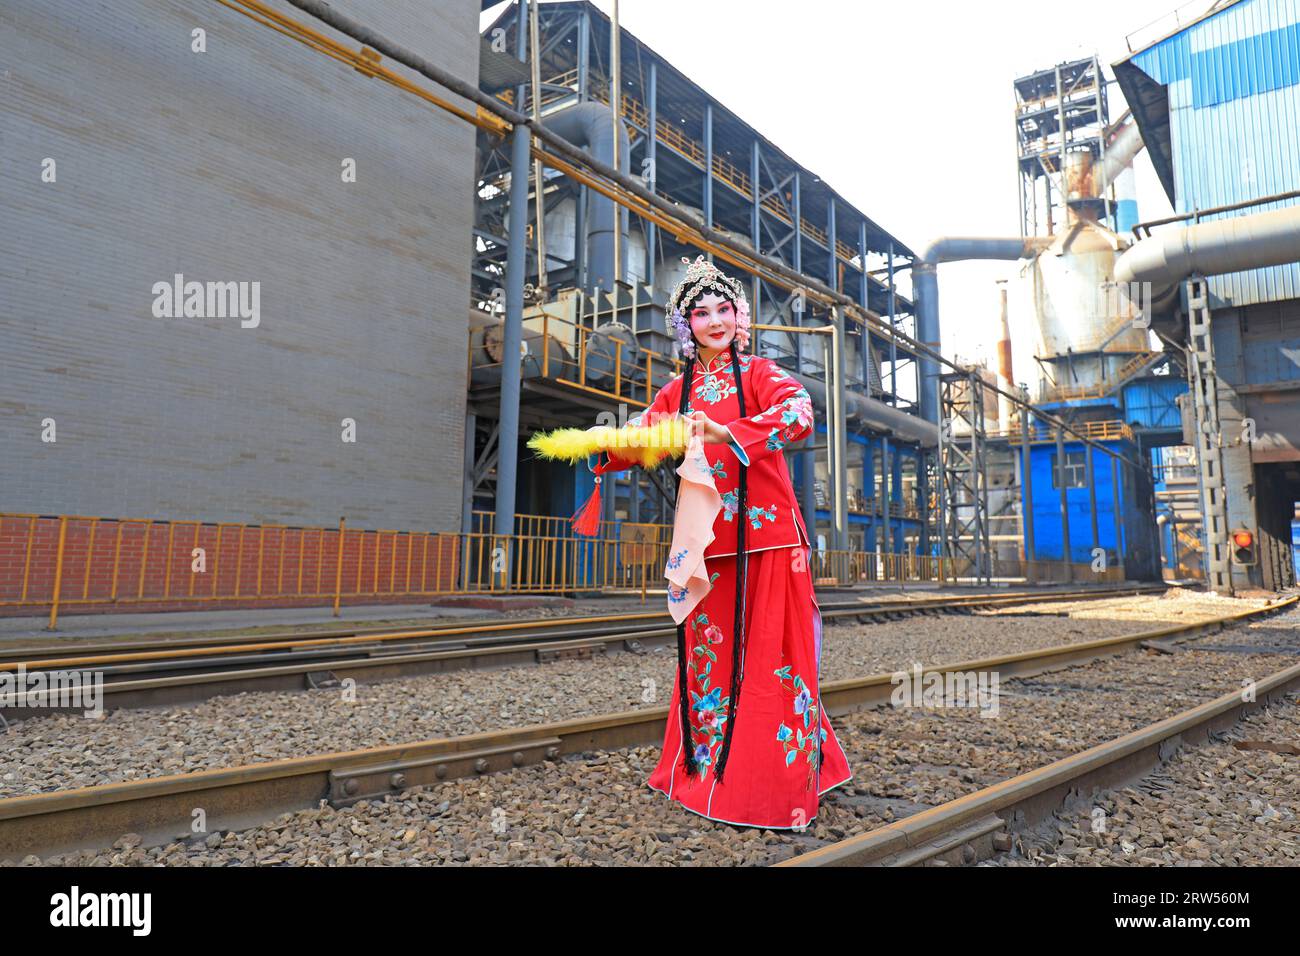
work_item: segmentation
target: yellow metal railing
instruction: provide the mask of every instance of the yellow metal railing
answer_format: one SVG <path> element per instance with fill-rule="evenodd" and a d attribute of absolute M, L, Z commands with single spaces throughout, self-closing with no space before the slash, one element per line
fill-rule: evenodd
<path fill-rule="evenodd" d="M 816 586 L 850 586 L 861 583 L 922 581 L 939 582 L 951 579 L 951 562 L 943 557 L 906 554 L 825 549 L 813 551 L 811 569 Z"/>
<path fill-rule="evenodd" d="M 524 364 L 525 377 L 533 374 L 612 401 L 647 406 L 651 403 L 658 388 L 681 372 L 683 361 L 638 345 L 629 346 L 620 339 L 602 334 L 599 339 L 602 351 L 593 353 L 592 343 L 595 330 L 583 324 L 543 310 L 540 314 L 529 316 L 525 321 L 530 347 L 539 349 L 540 353 Z M 472 334 L 468 342 L 468 357 L 470 376 L 477 370 L 500 368 L 502 363 L 493 359 L 480 344 L 477 348 Z"/>
<path fill-rule="evenodd" d="M 1111 378 L 1104 382 L 1083 386 L 1063 386 L 1043 384 L 1040 401 L 1062 401 L 1079 399 L 1100 398 L 1108 394 L 1120 383 L 1138 371 L 1146 364 L 1153 361 L 1159 353 L 1155 351 L 1143 351 L 1135 354 L 1115 371 Z"/>
<path fill-rule="evenodd" d="M 1094 440 L 1134 440 L 1134 433 L 1129 425 L 1119 420 L 1107 420 L 1070 423 L 1074 432 L 1066 431 L 1063 438 L 1067 442 L 1078 440 L 1080 432 L 1086 438 Z M 1019 428 L 985 432 L 987 438 L 1006 438 L 1010 444 L 1019 444 L 1023 435 Z M 1030 443 L 1054 443 L 1056 439 L 1055 429 L 1039 432 L 1031 430 Z M 953 440 L 960 442 L 963 437 L 959 435 Z"/>
<path fill-rule="evenodd" d="M 177 610 L 205 607 L 332 606 L 337 615 L 342 604 L 390 604 L 442 595 L 603 591 L 662 591 L 672 526 L 654 523 L 604 522 L 595 537 L 575 536 L 566 517 L 517 515 L 518 526 L 528 532 L 505 535 L 489 533 L 485 514 L 476 514 L 472 533 L 352 529 L 343 520 L 335 528 L 239 523 L 0 513 L 0 610 L 49 612 L 49 628 L 55 629 L 61 608 Z M 872 552 L 813 550 L 811 571 L 819 583 L 847 585 L 875 581 L 941 581 L 953 577 L 948 563 L 937 557 Z"/>
<path fill-rule="evenodd" d="M 1095 567 L 1092 563 L 1045 560 L 1030 561 L 1023 559 L 990 557 L 986 566 L 990 577 L 996 580 L 1021 580 L 1035 584 L 1074 583 L 1082 584 L 1105 583 L 1121 583 L 1126 579 L 1122 563 L 1109 562 L 1105 567 Z M 967 558 L 953 558 L 949 567 L 950 575 L 949 580 L 957 582 L 970 582 L 978 578 L 973 562 Z"/>
<path fill-rule="evenodd" d="M 879 514 L 879 505 L 878 498 L 856 498 L 850 502 L 849 513 L 868 517 Z M 910 501 L 891 501 L 889 505 L 889 516 L 895 518 L 907 518 L 919 520 L 920 512 L 915 503 Z"/>

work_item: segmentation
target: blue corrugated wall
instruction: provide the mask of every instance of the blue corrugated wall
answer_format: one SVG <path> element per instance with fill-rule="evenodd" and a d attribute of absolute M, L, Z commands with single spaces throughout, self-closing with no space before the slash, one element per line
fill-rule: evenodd
<path fill-rule="evenodd" d="M 1144 379 L 1125 386 L 1123 393 L 1126 423 L 1136 427 L 1158 429 L 1176 429 L 1181 427 L 1181 414 L 1175 402 L 1177 396 L 1186 392 L 1188 387 L 1186 381 L 1179 376 L 1163 379 Z"/>
<path fill-rule="evenodd" d="M 1168 89 L 1177 211 L 1183 213 L 1300 189 L 1300 0 L 1242 0 L 1133 56 L 1132 63 Z M 1210 280 L 1211 294 L 1230 304 L 1241 305 L 1300 297 L 1300 263 L 1214 277 Z M 1292 201 L 1252 207 L 1248 213 L 1289 205 Z"/>

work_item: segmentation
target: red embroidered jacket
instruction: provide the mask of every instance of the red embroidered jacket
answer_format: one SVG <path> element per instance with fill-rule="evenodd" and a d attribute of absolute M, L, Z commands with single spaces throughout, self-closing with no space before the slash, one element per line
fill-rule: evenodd
<path fill-rule="evenodd" d="M 740 357 L 740 385 L 744 390 L 747 417 L 741 418 L 729 351 L 722 351 L 706 367 L 697 359 L 686 414 L 702 410 L 711 420 L 726 427 L 734 439 L 731 444 L 703 443 L 723 505 L 714 524 L 715 539 L 705 551 L 705 558 L 737 554 L 737 524 L 747 520 L 746 547 L 749 551 L 808 546 L 808 537 L 782 450 L 787 444 L 800 441 L 813 430 L 813 406 L 807 391 L 796 379 L 770 359 L 742 353 Z M 661 388 L 650 406 L 627 424 L 639 424 L 644 417 L 670 414 L 679 410 L 684 376 L 678 376 Z M 739 464 L 748 464 L 746 514 L 738 515 Z M 601 471 L 619 471 L 634 466 L 634 462 L 607 453 L 608 462 L 601 462 Z"/>

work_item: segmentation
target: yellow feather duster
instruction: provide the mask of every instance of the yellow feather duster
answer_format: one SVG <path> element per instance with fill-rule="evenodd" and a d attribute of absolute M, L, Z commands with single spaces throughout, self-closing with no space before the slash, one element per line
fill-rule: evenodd
<path fill-rule="evenodd" d="M 527 445 L 545 459 L 566 461 L 573 465 L 593 454 L 608 452 L 621 459 L 633 460 L 647 468 L 653 468 L 667 456 L 683 457 L 688 443 L 687 421 L 678 416 L 667 416 L 651 425 L 637 425 L 615 428 L 604 426 L 587 430 L 567 428 L 533 434 Z"/>

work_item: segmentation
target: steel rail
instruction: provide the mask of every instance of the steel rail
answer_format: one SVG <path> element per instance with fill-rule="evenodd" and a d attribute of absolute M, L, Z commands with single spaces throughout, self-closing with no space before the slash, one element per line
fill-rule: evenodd
<path fill-rule="evenodd" d="M 1201 743 L 1238 722 L 1243 716 L 1300 689 L 1300 663 L 1275 672 L 1254 684 L 1250 700 L 1239 689 L 1143 728 L 895 822 L 781 862 L 774 866 L 910 866 L 941 857 L 946 862 L 969 864 L 996 853 L 993 835 L 1036 824 L 1079 795 L 1123 785 L 1141 778 L 1160 765 L 1181 745 Z M 1300 598 L 1294 595 L 1263 610 L 1270 612 L 1295 604 Z M 1261 612 L 1236 615 L 1237 620 Z"/>
<path fill-rule="evenodd" d="M 102 682 L 102 705 L 105 710 L 186 705 L 236 693 L 290 691 L 338 686 L 343 680 L 368 683 L 443 672 L 543 663 L 569 658 L 587 658 L 621 648 L 632 652 L 673 641 L 677 631 L 670 625 L 643 629 L 633 625 L 578 633 L 518 637 L 489 635 L 475 639 L 384 646 L 375 642 L 300 650 L 276 650 L 243 656 L 166 658 L 135 662 L 136 655 L 122 655 L 129 663 L 101 657 L 94 668 Z M 895 620 L 919 614 L 947 613 L 1065 601 L 1094 600 L 1147 593 L 1159 589 L 1138 587 L 1028 595 L 992 595 L 866 605 L 829 605 L 821 609 L 823 620 L 852 619 L 863 622 L 873 619 Z M 16 722 L 58 712 L 76 712 L 85 708 L 48 703 L 55 690 L 32 691 L 0 708 L 0 717 Z M 24 667 L 32 673 L 58 662 L 38 661 Z"/>
<path fill-rule="evenodd" d="M 0 662 L 0 672 L 11 671 L 21 664 L 29 670 L 78 667 L 83 668 L 143 661 L 171 660 L 262 651 L 282 652 L 285 648 L 341 647 L 366 644 L 466 637 L 520 631 L 553 631 L 565 628 L 594 629 L 610 624 L 659 621 L 669 616 L 663 612 L 640 613 L 521 621 L 491 621 L 473 624 L 397 630 L 377 629 L 251 636 L 246 642 L 227 637 L 145 642 L 126 646 L 110 644 L 87 646 L 35 646 L 1 651 L 11 659 Z M 865 613 L 905 612 L 910 608 L 1009 603 L 1126 596 L 1163 590 L 1165 585 L 1131 585 L 1066 591 L 1032 591 L 980 595 L 944 596 L 895 601 L 826 603 L 825 610 L 858 609 Z M 58 657 L 41 657 L 56 650 L 65 652 Z M 103 649 L 106 653 L 86 653 Z"/>
<path fill-rule="evenodd" d="M 592 750 L 660 744 L 668 708 L 656 707 L 524 727 L 129 781 L 55 792 L 0 799 L 0 860 L 18 860 L 32 853 L 43 857 L 80 849 L 108 847 L 125 832 L 139 834 L 146 845 L 194 837 L 195 811 L 202 810 L 207 832 L 236 830 L 262 823 L 280 814 L 314 807 L 324 800 L 336 806 L 393 795 L 408 788 L 501 771 Z M 996 668 L 1002 673 L 1033 674 L 1130 650 L 1153 639 L 1211 633 L 1242 620 L 1273 613 L 1298 601 L 1296 597 L 1230 615 L 1102 640 L 925 668 L 923 676 Z M 825 683 L 821 696 L 829 714 L 840 715 L 887 703 L 895 682 L 891 674 Z M 1300 680 L 1299 665 L 1265 679 L 1258 686 L 1265 697 Z"/>

